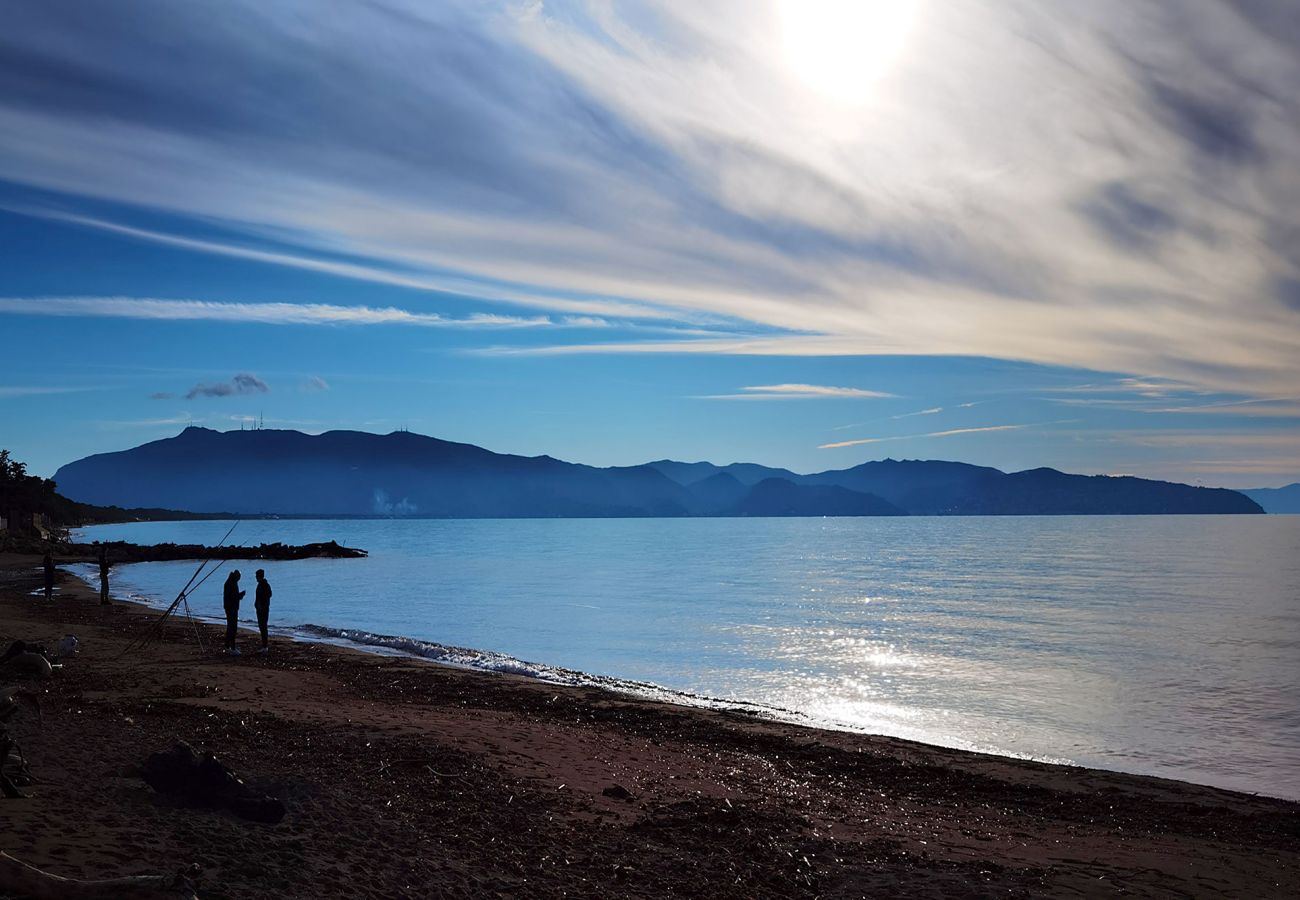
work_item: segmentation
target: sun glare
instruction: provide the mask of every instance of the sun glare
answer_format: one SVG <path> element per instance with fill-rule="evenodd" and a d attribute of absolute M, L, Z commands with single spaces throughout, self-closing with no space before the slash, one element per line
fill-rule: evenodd
<path fill-rule="evenodd" d="M 825 98 L 841 103 L 859 103 L 866 99 L 871 87 L 903 50 L 916 15 L 917 0 L 778 0 L 777 9 L 786 64 L 797 79 Z"/>

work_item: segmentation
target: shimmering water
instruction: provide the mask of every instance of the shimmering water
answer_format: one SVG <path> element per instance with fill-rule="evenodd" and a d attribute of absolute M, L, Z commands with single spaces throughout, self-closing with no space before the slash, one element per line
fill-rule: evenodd
<path fill-rule="evenodd" d="M 699 694 L 776 706 L 827 724 L 949 745 L 1179 778 L 1300 799 L 1300 517 L 1172 517 L 255 521 L 240 523 L 231 542 L 336 540 L 370 550 L 370 559 L 264 564 L 274 588 L 273 619 L 284 626 L 311 624 L 404 636 Z M 82 538 L 215 543 L 230 523 L 196 522 L 105 526 L 83 530 Z M 191 575 L 191 563 L 153 563 L 122 568 L 115 588 L 168 602 Z M 196 611 L 218 616 L 223 570 L 191 598 Z M 451 660 L 506 669 L 501 656 L 454 652 Z M 242 563 L 249 598 L 255 564 Z M 541 665 L 524 670 L 565 678 Z"/>

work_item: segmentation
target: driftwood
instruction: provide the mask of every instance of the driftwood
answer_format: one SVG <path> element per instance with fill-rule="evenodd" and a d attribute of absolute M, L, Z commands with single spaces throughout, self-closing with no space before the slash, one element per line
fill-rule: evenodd
<path fill-rule="evenodd" d="M 200 752 L 184 741 L 178 741 L 171 749 L 152 754 L 145 762 L 141 771 L 141 778 L 157 792 L 174 797 L 195 806 L 229 809 L 242 819 L 272 825 L 279 823 L 286 814 L 285 804 L 280 799 L 266 795 L 248 785 L 210 752 Z"/>
<path fill-rule="evenodd" d="M 197 900 L 194 890 L 183 876 L 140 875 L 96 880 L 81 880 L 54 875 L 24 863 L 0 851 L 0 893 L 36 900 L 115 900 Z"/>

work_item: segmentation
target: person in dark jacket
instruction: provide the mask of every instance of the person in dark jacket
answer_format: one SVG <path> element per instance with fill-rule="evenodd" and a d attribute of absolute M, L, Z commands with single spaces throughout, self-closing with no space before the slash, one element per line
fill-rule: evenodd
<path fill-rule="evenodd" d="M 45 599 L 48 601 L 52 600 L 52 596 L 55 579 L 55 566 L 51 554 L 46 552 L 43 559 L 44 579 L 44 587 Z"/>
<path fill-rule="evenodd" d="M 265 654 L 269 652 L 268 631 L 269 608 L 272 595 L 272 588 L 267 580 L 263 569 L 258 569 L 255 573 L 256 582 L 255 599 L 255 607 L 261 638 L 261 646 L 258 654 Z"/>
<path fill-rule="evenodd" d="M 99 566 L 100 594 L 100 605 L 110 605 L 109 590 L 109 576 L 111 564 L 108 558 L 107 547 L 101 547 L 98 560 Z"/>
<path fill-rule="evenodd" d="M 224 584 L 223 595 L 223 602 L 227 623 L 225 642 L 225 651 L 227 655 L 234 656 L 241 655 L 236 643 L 237 627 L 237 621 L 240 602 L 247 592 L 239 590 L 239 580 L 242 573 L 238 570 L 233 570 L 229 575 Z"/>

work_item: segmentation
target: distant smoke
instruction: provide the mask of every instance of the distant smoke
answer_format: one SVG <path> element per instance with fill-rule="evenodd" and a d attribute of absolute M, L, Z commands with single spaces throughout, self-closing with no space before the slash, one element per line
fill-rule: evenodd
<path fill-rule="evenodd" d="M 375 489 L 373 497 L 373 512 L 377 515 L 414 515 L 418 510 L 417 506 L 407 498 L 403 498 L 394 504 L 386 492 L 381 489 Z"/>
<path fill-rule="evenodd" d="M 205 384 L 197 384 L 185 395 L 185 399 L 194 399 L 200 397 L 221 397 L 259 393 L 267 393 L 271 390 L 268 385 L 256 376 L 248 373 L 238 373 L 228 382 Z"/>
<path fill-rule="evenodd" d="M 330 390 L 330 385 L 322 378 L 318 376 L 310 376 L 304 382 L 301 389 L 306 392 L 321 392 Z"/>
<path fill-rule="evenodd" d="M 150 394 L 150 399 L 155 400 L 170 400 L 175 399 L 176 395 L 170 392 L 157 392 Z"/>

